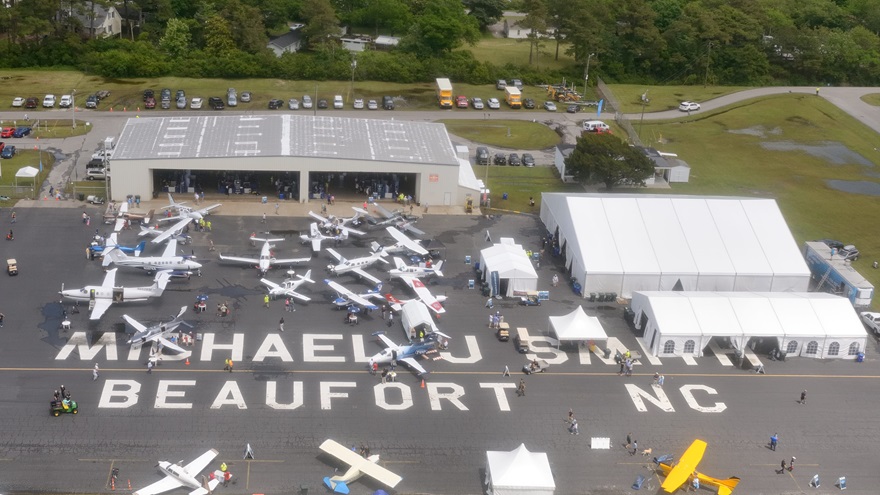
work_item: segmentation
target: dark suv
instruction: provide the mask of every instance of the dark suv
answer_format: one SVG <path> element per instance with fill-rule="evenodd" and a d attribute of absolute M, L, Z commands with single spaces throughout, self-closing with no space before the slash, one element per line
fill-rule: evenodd
<path fill-rule="evenodd" d="M 223 110 L 225 107 L 222 99 L 218 97 L 210 97 L 208 101 L 210 107 L 214 109 L 215 110 Z"/>
<path fill-rule="evenodd" d="M 271 99 L 268 103 L 268 108 L 273 110 L 282 108 L 282 107 L 284 103 L 282 100 L 278 99 Z"/>
<path fill-rule="evenodd" d="M 98 100 L 96 96 L 94 95 L 89 95 L 87 98 L 85 106 L 87 107 L 85 108 L 97 108 Z"/>
<path fill-rule="evenodd" d="M 151 89 L 146 89 L 143 93 L 143 101 L 145 101 L 149 98 L 154 98 L 155 95 L 153 90 Z"/>
<path fill-rule="evenodd" d="M 482 146 L 476 147 L 476 163 L 479 165 L 489 165 L 490 161 L 490 157 L 488 148 Z"/>
<path fill-rule="evenodd" d="M 518 154 L 512 152 L 509 156 L 508 161 L 509 165 L 514 166 L 520 166 L 522 163 Z"/>
<path fill-rule="evenodd" d="M 499 152 L 495 154 L 493 163 L 495 164 L 493 165 L 506 165 L 507 163 L 507 158 L 504 153 Z"/>
<path fill-rule="evenodd" d="M 395 107 L 393 99 L 391 96 L 383 96 L 383 101 L 382 105 L 385 110 L 394 110 Z"/>

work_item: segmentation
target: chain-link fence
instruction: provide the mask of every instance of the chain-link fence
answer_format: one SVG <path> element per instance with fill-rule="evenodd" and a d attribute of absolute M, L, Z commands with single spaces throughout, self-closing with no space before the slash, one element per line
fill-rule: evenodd
<path fill-rule="evenodd" d="M 630 122 L 620 110 L 621 106 L 610 88 L 606 85 L 602 79 L 597 77 L 597 90 L 601 98 L 603 98 L 605 107 L 609 107 L 614 113 L 614 117 L 617 124 L 624 129 L 628 136 L 629 141 L 634 145 L 639 146 L 643 146 L 638 134 L 633 127 Z"/>

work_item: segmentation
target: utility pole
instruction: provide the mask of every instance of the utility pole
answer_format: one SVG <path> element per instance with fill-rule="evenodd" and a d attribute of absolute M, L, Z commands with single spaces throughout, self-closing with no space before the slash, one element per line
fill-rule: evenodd
<path fill-rule="evenodd" d="M 711 59 L 711 54 L 712 42 L 708 42 L 707 60 L 706 63 L 706 70 L 704 78 L 704 87 L 707 87 L 709 72 L 710 63 Z"/>
<path fill-rule="evenodd" d="M 648 90 L 646 90 L 641 96 L 641 101 L 642 109 L 639 128 L 638 133 L 639 140 L 641 140 L 641 133 L 643 122 L 645 107 L 649 100 L 647 96 Z"/>
<path fill-rule="evenodd" d="M 351 82 L 350 89 L 348 97 L 349 101 L 351 101 L 353 93 L 353 87 L 355 72 L 357 65 L 356 53 L 352 53 L 351 72 Z"/>
<path fill-rule="evenodd" d="M 588 57 L 587 62 L 585 68 L 585 76 L 584 74 L 585 84 L 584 91 L 585 95 L 584 95 L 586 98 L 586 93 L 588 85 L 588 80 L 590 64 L 591 58 L 596 54 L 594 53 L 590 53 Z"/>
<path fill-rule="evenodd" d="M 76 108 L 75 101 L 76 89 L 72 90 L 71 100 L 72 122 L 72 128 L 76 130 L 75 109 Z"/>

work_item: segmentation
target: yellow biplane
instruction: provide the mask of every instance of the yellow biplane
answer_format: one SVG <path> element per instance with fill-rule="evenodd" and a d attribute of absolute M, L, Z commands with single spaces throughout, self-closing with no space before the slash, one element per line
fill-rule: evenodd
<path fill-rule="evenodd" d="M 684 483 L 692 483 L 694 478 L 698 479 L 700 485 L 715 487 L 719 495 L 730 495 L 741 479 L 737 477 L 731 477 L 727 479 L 719 479 L 697 472 L 696 468 L 705 453 L 707 442 L 700 440 L 695 440 L 684 453 L 677 464 L 668 464 L 664 462 L 658 462 L 659 466 L 666 478 L 660 488 L 669 493 L 675 493 Z"/>

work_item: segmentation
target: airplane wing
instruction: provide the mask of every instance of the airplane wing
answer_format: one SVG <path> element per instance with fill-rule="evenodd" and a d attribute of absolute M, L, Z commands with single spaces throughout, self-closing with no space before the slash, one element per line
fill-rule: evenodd
<path fill-rule="evenodd" d="M 112 300 L 103 298 L 101 299 L 95 299 L 93 308 L 90 314 L 90 320 L 99 320 L 101 317 L 112 304 Z"/>
<path fill-rule="evenodd" d="M 377 203 L 372 203 L 372 204 L 376 209 L 378 211 L 387 219 L 391 219 L 395 216 L 394 213 L 388 210 L 379 204 Z"/>
<path fill-rule="evenodd" d="M 185 218 L 178 221 L 177 223 L 160 234 L 151 241 L 152 243 L 157 244 L 163 242 L 167 239 L 178 233 L 188 224 L 193 221 L 193 218 Z"/>
<path fill-rule="evenodd" d="M 417 242 L 411 239 L 397 229 L 389 225 L 386 230 L 397 242 L 412 251 L 422 255 L 427 255 L 428 251 Z"/>
<path fill-rule="evenodd" d="M 349 234 L 353 234 L 361 236 L 366 235 L 366 233 L 362 231 L 348 227 L 344 226 L 340 226 L 340 230 Z"/>
<path fill-rule="evenodd" d="M 310 211 L 309 210 L 308 215 L 316 220 L 317 220 L 323 224 L 328 222 L 330 221 L 326 218 L 320 215 L 313 212 L 314 211 Z"/>
<path fill-rule="evenodd" d="M 134 492 L 133 495 L 157 495 L 177 488 L 183 486 L 178 480 L 170 476 L 166 476 L 166 477 L 140 490 Z"/>
<path fill-rule="evenodd" d="M 407 221 L 397 225 L 400 227 L 400 228 L 413 233 L 417 235 L 425 235 L 425 232 L 413 226 L 413 222 Z"/>
<path fill-rule="evenodd" d="M 197 211 L 203 215 L 207 214 L 211 211 L 223 205 L 221 204 L 213 204 L 213 205 L 197 210 Z"/>
<path fill-rule="evenodd" d="M 382 332 L 377 334 L 378 338 L 382 341 L 385 346 L 389 348 L 396 348 L 398 344 L 396 344 Z"/>
<path fill-rule="evenodd" d="M 419 299 L 429 307 L 433 311 L 436 313 L 445 313 L 445 309 L 441 304 L 419 278 L 411 277 L 401 277 L 416 293 Z"/>
<path fill-rule="evenodd" d="M 220 453 L 215 449 L 211 449 L 200 456 L 191 462 L 184 466 L 184 470 L 194 477 L 195 477 Z"/>
<path fill-rule="evenodd" d="M 673 467 L 660 487 L 668 493 L 673 493 L 679 489 L 695 472 L 696 468 L 703 456 L 708 443 L 701 440 L 695 440 L 680 458 L 679 462 Z"/>
<path fill-rule="evenodd" d="M 310 298 L 295 291 L 290 289 L 285 289 L 280 285 L 262 277 L 261 282 L 268 286 L 274 290 L 280 290 L 286 295 L 307 302 L 311 300 Z"/>
<path fill-rule="evenodd" d="M 127 315 L 123 315 L 122 318 L 138 332 L 144 331 L 147 327 L 131 317 Z"/>
<path fill-rule="evenodd" d="M 252 258 L 235 257 L 229 256 L 224 256 L 220 253 L 219 258 L 222 260 L 227 261 L 231 261 L 250 264 L 259 264 L 259 260 Z"/>
<path fill-rule="evenodd" d="M 406 357 L 398 361 L 401 361 L 407 365 L 411 368 L 417 371 L 420 375 L 428 373 L 414 358 L 410 357 Z"/>
<path fill-rule="evenodd" d="M 334 257 L 337 261 L 341 262 L 345 260 L 345 258 L 333 249 L 329 248 L 325 250 Z"/>
<path fill-rule="evenodd" d="M 361 306 L 372 309 L 376 309 L 377 307 L 369 301 L 334 281 L 325 278 L 325 283 L 338 293 L 340 296 L 344 297 L 350 301 Z"/>
<path fill-rule="evenodd" d="M 363 474 L 393 489 L 402 479 L 400 476 L 362 457 L 356 453 L 336 442 L 328 439 L 323 442 L 319 447 L 320 450 L 329 455 L 350 466 L 354 467 Z"/>
<path fill-rule="evenodd" d="M 165 258 L 176 256 L 177 243 L 176 239 L 172 237 L 168 242 L 164 251 L 163 252 L 162 257 Z"/>
<path fill-rule="evenodd" d="M 311 257 L 307 258 L 302 258 L 280 259 L 272 259 L 272 265 L 279 264 L 286 264 L 305 263 L 310 261 Z"/>
<path fill-rule="evenodd" d="M 115 223 L 114 228 L 113 227 L 114 232 L 118 232 L 122 230 L 126 221 L 126 219 L 125 218 L 120 216 L 116 219 Z"/>
<path fill-rule="evenodd" d="M 381 283 L 381 281 L 360 268 L 352 268 L 351 271 L 357 274 L 362 277 L 371 281 L 374 283 L 379 284 Z"/>
<path fill-rule="evenodd" d="M 115 285 L 115 280 L 117 269 L 115 268 L 110 270 L 106 272 L 105 278 L 102 284 L 102 288 L 108 288 L 112 289 Z"/>
<path fill-rule="evenodd" d="M 174 343 L 160 336 L 158 340 L 164 347 L 172 350 L 177 353 L 183 353 L 188 352 Z"/>
<path fill-rule="evenodd" d="M 322 237 L 318 237 L 316 238 L 311 239 L 312 248 L 313 252 L 319 252 L 321 249 Z"/>

